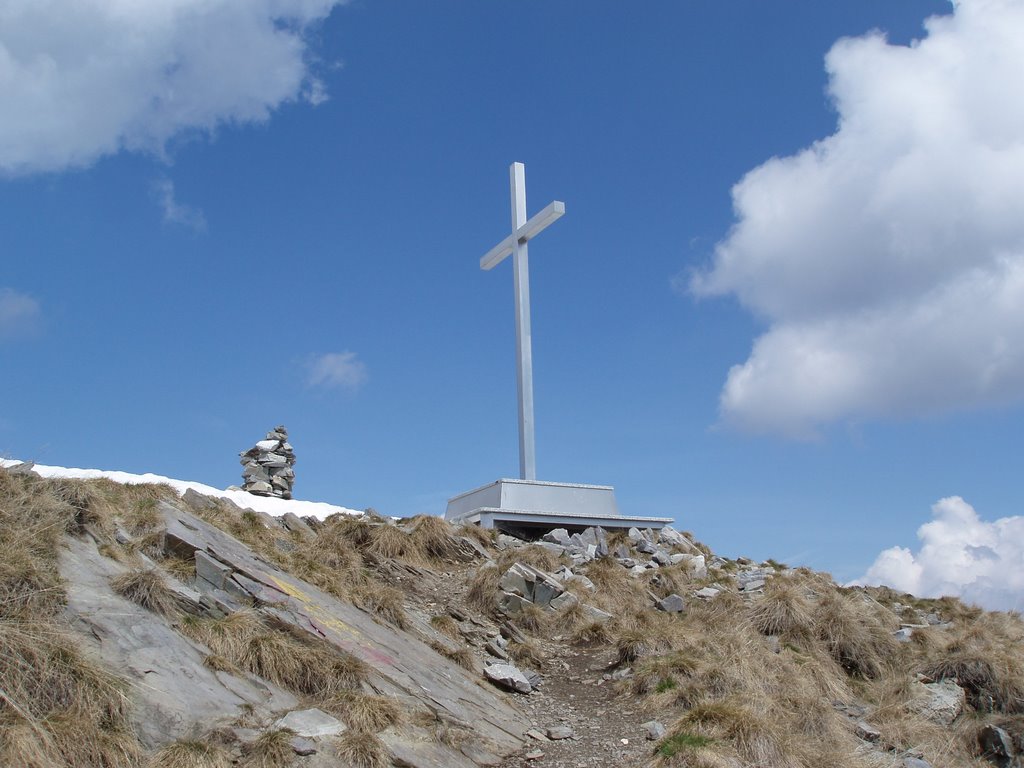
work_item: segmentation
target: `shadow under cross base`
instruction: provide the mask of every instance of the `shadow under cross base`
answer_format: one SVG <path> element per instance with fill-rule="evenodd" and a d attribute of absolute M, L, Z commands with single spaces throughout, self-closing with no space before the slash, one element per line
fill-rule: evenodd
<path fill-rule="evenodd" d="M 445 519 L 453 523 L 473 523 L 489 529 L 493 528 L 527 539 L 535 539 L 556 528 L 565 528 L 571 533 L 598 526 L 608 530 L 635 528 L 658 530 L 673 522 L 672 518 L 621 515 L 616 504 L 613 487 L 516 479 L 500 479 L 494 482 L 451 498 L 448 502 Z"/>

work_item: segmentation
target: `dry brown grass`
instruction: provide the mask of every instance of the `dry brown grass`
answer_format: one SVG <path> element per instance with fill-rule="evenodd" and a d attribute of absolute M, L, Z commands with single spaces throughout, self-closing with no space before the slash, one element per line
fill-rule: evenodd
<path fill-rule="evenodd" d="M 462 550 L 453 533 L 453 527 L 442 518 L 434 515 L 418 515 L 412 519 L 410 535 L 414 542 L 418 551 L 429 561 L 438 563 L 462 560 L 461 554 Z"/>
<path fill-rule="evenodd" d="M 56 563 L 64 533 L 78 531 L 84 526 L 104 527 L 109 508 L 95 490 L 81 483 L 48 481 L 29 475 L 15 475 L 0 469 L 0 764 L 30 768 L 82 768 L 99 765 L 115 768 L 137 767 L 142 755 L 130 725 L 125 683 L 90 658 L 59 614 L 66 596 Z"/>
<path fill-rule="evenodd" d="M 369 695 L 354 691 L 349 691 L 330 698 L 324 703 L 327 709 L 340 717 L 349 728 L 359 731 L 378 732 L 403 721 L 402 711 L 397 702 L 391 697 Z"/>
<path fill-rule="evenodd" d="M 459 535 L 474 539 L 478 543 L 485 548 L 489 550 L 493 548 L 496 536 L 496 529 L 486 529 L 474 524 L 466 524 L 455 527 L 455 532 Z"/>
<path fill-rule="evenodd" d="M 387 768 L 391 763 L 390 753 L 385 744 L 373 732 L 352 730 L 342 735 L 338 741 L 338 754 L 341 759 L 347 762 L 355 768 Z"/>
<path fill-rule="evenodd" d="M 404 606 L 404 594 L 396 588 L 379 583 L 361 585 L 352 590 L 351 597 L 354 603 L 368 612 L 400 629 L 408 629 L 410 625 Z"/>
<path fill-rule="evenodd" d="M 368 532 L 368 539 L 364 550 L 367 555 L 378 561 L 402 560 L 408 562 L 422 562 L 425 558 L 420 542 L 397 526 L 387 523 L 383 523 L 375 525 L 370 525 Z"/>
<path fill-rule="evenodd" d="M 517 663 L 531 667 L 535 669 L 542 669 L 547 657 L 539 644 L 534 640 L 530 638 L 526 638 L 523 642 L 512 640 L 508 643 L 507 652 L 511 659 Z"/>
<path fill-rule="evenodd" d="M 475 570 L 469 581 L 469 588 L 467 592 L 467 602 L 482 613 L 488 615 L 492 614 L 495 610 L 500 581 L 504 572 L 498 565 L 484 564 Z"/>
<path fill-rule="evenodd" d="M 794 766 L 785 748 L 786 732 L 780 723 L 771 721 L 750 703 L 733 700 L 723 700 L 717 702 L 695 705 L 680 717 L 672 728 L 673 732 L 684 732 L 688 730 L 699 736 L 704 736 L 716 742 L 728 742 L 743 760 L 753 765 Z"/>
<path fill-rule="evenodd" d="M 430 624 L 436 631 L 452 639 L 461 639 L 461 633 L 458 622 L 452 617 L 448 615 L 431 616 Z"/>
<path fill-rule="evenodd" d="M 273 626 L 265 622 L 259 614 L 252 610 L 237 612 L 223 619 L 185 617 L 180 624 L 181 630 L 187 635 L 209 647 L 213 655 L 278 684 L 297 694 L 325 699 L 360 687 L 368 672 L 365 664 L 353 656 L 308 636 L 295 634 L 290 628 Z"/>
<path fill-rule="evenodd" d="M 479 670 L 479 666 L 475 656 L 467 647 L 460 645 L 454 646 L 435 641 L 431 641 L 429 645 L 436 652 L 463 668 L 474 672 Z"/>
<path fill-rule="evenodd" d="M 923 673 L 935 680 L 951 679 L 966 690 L 969 702 L 977 711 L 1010 714 L 1024 714 L 1024 623 L 1017 614 L 990 613 L 973 619 L 951 639 L 938 659 L 932 650 L 931 657 L 922 667 Z"/>
<path fill-rule="evenodd" d="M 232 763 L 230 754 L 220 746 L 205 741 L 193 740 L 184 740 L 170 744 L 159 749 L 150 759 L 147 764 L 147 768 L 230 768 Z"/>
<path fill-rule="evenodd" d="M 154 497 L 141 497 L 131 507 L 118 513 L 117 517 L 128 532 L 133 535 L 139 535 L 151 532 L 163 526 L 163 517 L 158 508 L 158 499 Z"/>
<path fill-rule="evenodd" d="M 531 603 L 523 603 L 517 613 L 511 617 L 510 621 L 520 628 L 534 635 L 544 635 L 552 622 L 552 615 L 544 609 Z"/>
<path fill-rule="evenodd" d="M 181 613 L 176 598 L 164 580 L 164 576 L 157 569 L 148 568 L 129 571 L 111 579 L 111 588 L 119 595 L 159 615 L 166 617 L 178 617 Z"/>
<path fill-rule="evenodd" d="M 243 751 L 243 758 L 240 765 L 244 768 L 285 768 L 293 763 L 294 753 L 290 743 L 295 734 L 291 731 L 286 729 L 272 729 L 262 732 L 258 738 Z"/>
<path fill-rule="evenodd" d="M 537 544 L 530 544 L 526 546 L 504 552 L 499 559 L 499 566 L 503 574 L 514 562 L 524 563 L 547 573 L 551 573 L 569 562 L 564 556 L 559 556 L 544 547 Z"/>
<path fill-rule="evenodd" d="M 899 650 L 897 641 L 892 637 L 892 631 L 898 628 L 898 621 L 892 613 L 885 618 L 874 604 L 868 603 L 860 593 L 846 594 L 833 591 L 822 594 L 815 609 L 814 620 L 815 633 L 835 661 L 852 676 L 871 679 L 879 677 L 883 673 L 885 664 L 896 658 Z"/>
<path fill-rule="evenodd" d="M 612 644 L 616 638 L 611 625 L 607 622 L 593 621 L 587 621 L 572 632 L 570 638 L 572 643 L 583 646 L 592 647 Z"/>
<path fill-rule="evenodd" d="M 802 583 L 790 578 L 776 577 L 770 579 L 766 585 L 763 597 L 751 606 L 750 616 L 756 629 L 764 635 L 774 635 L 788 638 L 804 638 L 810 636 L 814 628 L 813 606 L 805 594 L 805 588 Z"/>

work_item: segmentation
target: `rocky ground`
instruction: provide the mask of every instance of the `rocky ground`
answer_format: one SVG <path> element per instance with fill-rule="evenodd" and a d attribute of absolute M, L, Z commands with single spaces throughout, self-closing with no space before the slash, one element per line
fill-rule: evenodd
<path fill-rule="evenodd" d="M 706 768 L 1015 768 L 1024 753 L 1024 625 L 1017 615 L 986 613 L 952 600 L 923 600 L 881 589 L 839 589 L 826 574 L 716 556 L 688 535 L 673 531 L 551 531 L 538 543 L 454 527 L 429 516 L 398 522 L 372 514 L 328 519 L 273 518 L 189 491 L 182 499 L 168 489 L 89 481 L 43 481 L 24 471 L 0 470 L 0 566 L 5 590 L 0 605 L 0 764 L 32 768 L 182 768 L 329 768 L 471 768 L 475 765 L 564 768 L 674 766 Z"/>

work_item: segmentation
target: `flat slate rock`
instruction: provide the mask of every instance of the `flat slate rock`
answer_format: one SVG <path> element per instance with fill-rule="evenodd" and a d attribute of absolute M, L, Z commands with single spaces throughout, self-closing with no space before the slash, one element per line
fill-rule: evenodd
<path fill-rule="evenodd" d="M 347 729 L 345 725 L 337 719 L 317 708 L 301 710 L 294 710 L 275 722 L 275 727 L 281 729 L 289 729 L 299 736 L 309 738 L 314 738 L 337 735 L 342 733 Z"/>
<path fill-rule="evenodd" d="M 249 674 L 234 675 L 209 669 L 203 663 L 209 651 L 171 628 L 165 619 L 119 596 L 110 588 L 109 579 L 125 572 L 127 568 L 99 554 L 93 542 L 68 536 L 60 556 L 60 572 L 67 584 L 66 615 L 81 633 L 82 644 L 106 665 L 133 683 L 130 688 L 135 728 L 143 745 L 152 748 L 222 724 L 227 725 L 250 708 L 258 716 L 269 717 L 272 712 L 295 708 L 299 702 L 289 693 L 268 682 Z"/>
<path fill-rule="evenodd" d="M 158 503 L 167 527 L 166 540 L 177 550 L 201 551 L 232 569 L 231 581 L 276 619 L 319 637 L 364 661 L 372 670 L 368 683 L 376 693 L 398 697 L 440 714 L 449 721 L 466 724 L 494 747 L 496 754 L 509 754 L 520 748 L 522 735 L 530 725 L 528 719 L 511 698 L 478 683 L 479 678 L 440 655 L 417 637 L 374 621 L 367 613 L 268 563 L 225 532 L 166 502 Z M 456 750 L 441 746 L 454 756 Z"/>
<path fill-rule="evenodd" d="M 505 688 L 521 693 L 528 694 L 532 692 L 533 686 L 521 670 L 511 664 L 500 663 L 485 666 L 484 671 L 485 676 L 493 682 Z"/>

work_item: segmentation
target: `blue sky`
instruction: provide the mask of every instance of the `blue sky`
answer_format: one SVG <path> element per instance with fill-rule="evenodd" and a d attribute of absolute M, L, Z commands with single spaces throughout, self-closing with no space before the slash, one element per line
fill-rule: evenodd
<path fill-rule="evenodd" d="M 400 515 L 443 511 L 446 497 L 518 471 L 510 264 L 482 273 L 477 259 L 508 233 L 508 165 L 525 162 L 529 213 L 562 199 L 568 213 L 531 244 L 538 474 L 542 479 L 613 484 L 623 513 L 672 516 L 720 553 L 803 563 L 851 580 L 877 561 L 876 576 L 918 588 L 983 594 L 1022 550 L 997 547 L 1020 510 L 1019 435 L 1024 424 L 1024 347 L 1015 268 L 1024 250 L 1019 186 L 1024 120 L 1018 112 L 1021 56 L 1008 41 L 1021 22 L 1021 3 L 1004 0 L 939 1 L 727 2 L 606 3 L 173 0 L 128 11 L 120 4 L 51 1 L 0 12 L 0 236 L 0 454 L 50 464 L 155 472 L 223 487 L 241 480 L 236 456 L 277 423 L 287 424 L 298 456 L 296 496 Z M 949 525 L 953 540 L 974 526 L 969 550 L 916 534 L 955 495 L 974 508 Z"/>

